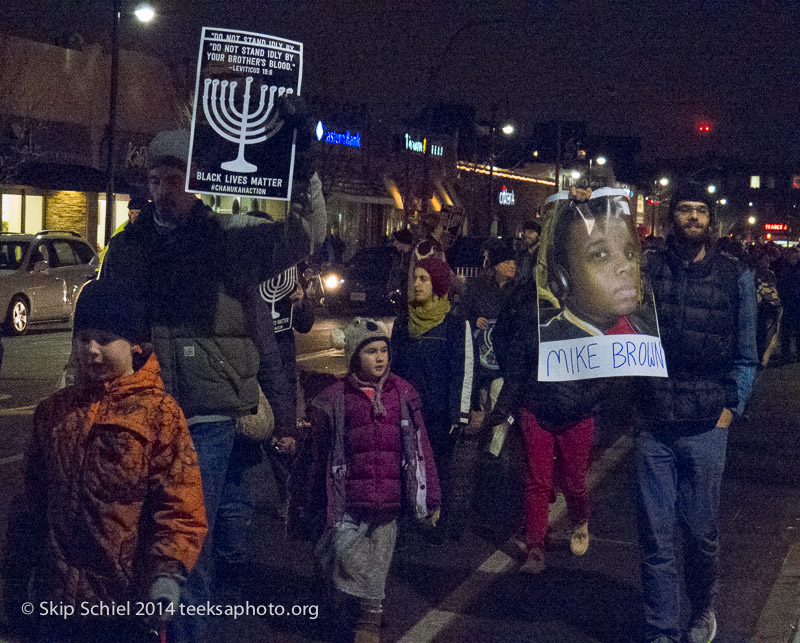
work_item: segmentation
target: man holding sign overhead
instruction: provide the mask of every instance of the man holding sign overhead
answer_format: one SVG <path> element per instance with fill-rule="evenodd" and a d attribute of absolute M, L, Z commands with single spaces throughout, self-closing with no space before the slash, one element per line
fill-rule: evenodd
<path fill-rule="evenodd" d="M 741 414 L 750 395 L 757 365 L 755 336 L 756 300 L 753 275 L 733 258 L 717 251 L 714 241 L 714 201 L 703 186 L 689 185 L 677 188 L 670 204 L 667 248 L 645 254 L 645 269 L 654 291 L 663 348 L 670 377 L 641 379 L 639 429 L 636 444 L 639 525 L 647 641 L 680 641 L 680 583 L 674 544 L 675 522 L 680 522 L 686 544 L 683 576 L 691 610 L 689 642 L 710 642 L 717 632 L 713 603 L 719 571 L 718 511 L 728 432 L 732 420 Z"/>
<path fill-rule="evenodd" d="M 307 257 L 324 238 L 325 212 L 318 176 L 308 177 L 296 166 L 294 199 L 283 223 L 268 223 L 252 216 L 216 214 L 185 189 L 190 133 L 180 130 L 158 133 L 149 146 L 149 187 L 153 201 L 144 207 L 136 221 L 112 238 L 100 278 L 123 285 L 146 306 L 154 350 L 160 362 L 165 389 L 177 400 L 186 417 L 198 457 L 210 534 L 212 533 L 229 462 L 237 417 L 256 412 L 259 397 L 257 375 L 260 361 L 255 342 L 254 315 L 251 307 L 256 286 Z M 196 606 L 209 600 L 212 582 L 211 545 L 209 536 L 183 590 L 182 602 Z M 179 622 L 178 640 L 193 641 L 210 640 L 201 617 L 185 617 Z"/>

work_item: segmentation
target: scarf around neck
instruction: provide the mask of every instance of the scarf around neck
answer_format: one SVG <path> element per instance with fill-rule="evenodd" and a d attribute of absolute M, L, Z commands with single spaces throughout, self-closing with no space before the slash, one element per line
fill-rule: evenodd
<path fill-rule="evenodd" d="M 382 390 L 391 370 L 388 367 L 383 376 L 376 382 L 367 382 L 363 381 L 354 373 L 350 374 L 351 381 L 359 388 L 372 388 L 375 392 L 372 398 L 372 407 L 377 417 L 386 415 L 385 408 L 381 400 Z"/>
<path fill-rule="evenodd" d="M 451 307 L 447 295 L 440 297 L 434 296 L 428 304 L 421 306 L 416 306 L 409 304 L 408 330 L 411 337 L 417 338 L 431 330 L 433 328 L 442 323 L 445 317 L 450 311 Z"/>

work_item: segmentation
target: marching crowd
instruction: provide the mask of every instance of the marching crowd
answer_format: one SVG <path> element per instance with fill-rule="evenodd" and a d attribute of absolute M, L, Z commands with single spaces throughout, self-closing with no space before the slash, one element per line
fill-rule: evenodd
<path fill-rule="evenodd" d="M 306 426 L 298 430 L 293 329 L 277 332 L 256 287 L 306 257 L 325 238 L 326 216 L 318 179 L 299 156 L 294 198 L 285 222 L 271 223 L 250 215 L 216 215 L 184 189 L 189 135 L 181 131 L 158 134 L 149 150 L 151 202 L 111 242 L 98 280 L 85 286 L 76 303 L 71 383 L 37 406 L 22 495 L 10 519 L 4 563 L 6 612 L 20 635 L 39 641 L 127 641 L 138 624 L 126 619 L 20 619 L 22 601 L 105 602 L 145 599 L 162 606 L 150 625 L 173 641 L 213 640 L 209 619 L 176 614 L 176 604 L 205 604 L 216 585 L 235 585 L 249 555 L 253 473 L 264 451 L 243 429 L 265 396 L 275 420 L 269 450 L 288 455 L 304 451 L 292 472 L 293 502 L 303 507 L 339 637 L 364 643 L 379 640 L 386 581 L 396 544 L 416 522 L 428 546 L 456 541 L 466 528 L 476 486 L 475 453 L 501 454 L 517 435 L 525 464 L 524 481 L 516 489 L 522 511 L 512 537 L 523 573 L 536 574 L 545 569 L 549 503 L 555 491 L 564 492 L 571 527 L 570 550 L 579 557 L 590 547 L 587 479 L 597 405 L 618 395 L 620 383 L 609 378 L 540 383 L 537 378 L 539 342 L 536 271 L 540 229 L 537 221 L 527 224 L 519 251 L 499 242 L 486 246 L 486 272 L 465 288 L 455 281 L 442 242 L 444 226 L 434 221 L 414 245 L 406 232 L 397 240 L 410 249 L 407 296 L 391 332 L 381 321 L 358 316 L 337 332 L 336 342 L 344 349 L 347 374 L 306 404 Z M 786 360 L 800 329 L 797 250 L 756 249 L 736 259 L 735 249 L 714 239 L 714 204 L 705 190 L 689 184 L 674 189 L 667 240 L 644 251 L 610 238 L 613 226 L 631 226 L 630 218 L 602 220 L 591 228 L 567 219 L 559 237 L 565 259 L 552 275 L 564 316 L 588 335 L 637 332 L 629 321 L 631 289 L 640 295 L 639 270 L 652 287 L 669 377 L 626 381 L 636 406 L 636 485 L 646 641 L 712 641 L 716 632 L 714 601 L 719 570 L 718 511 L 728 429 L 744 411 L 760 362 L 767 364 L 782 302 Z M 298 283 L 293 293 L 295 331 L 308 332 L 314 317 Z M 681 586 L 691 608 L 689 631 L 681 632 Z M 677 555 L 675 527 L 684 532 L 684 556 Z M 588 200 L 590 191 L 574 191 L 570 200 Z"/>

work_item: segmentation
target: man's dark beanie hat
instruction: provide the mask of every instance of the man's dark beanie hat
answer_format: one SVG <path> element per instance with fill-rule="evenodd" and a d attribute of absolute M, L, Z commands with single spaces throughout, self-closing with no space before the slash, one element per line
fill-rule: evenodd
<path fill-rule="evenodd" d="M 539 222 L 534 220 L 529 220 L 524 223 L 523 228 L 524 231 L 534 231 L 541 234 L 541 226 Z"/>
<path fill-rule="evenodd" d="M 141 300 L 119 285 L 109 283 L 102 281 L 91 281 L 84 285 L 78 296 L 75 308 L 73 331 L 92 329 L 110 332 L 133 343 L 138 344 L 149 341 L 149 329 L 147 323 L 146 309 Z"/>
<path fill-rule="evenodd" d="M 714 195 L 708 192 L 707 185 L 693 182 L 684 182 L 676 185 L 670 203 L 670 208 L 669 210 L 671 219 L 674 220 L 674 213 L 679 202 L 686 201 L 701 202 L 706 204 L 709 208 L 711 215 L 711 219 L 713 220 L 715 202 Z"/>

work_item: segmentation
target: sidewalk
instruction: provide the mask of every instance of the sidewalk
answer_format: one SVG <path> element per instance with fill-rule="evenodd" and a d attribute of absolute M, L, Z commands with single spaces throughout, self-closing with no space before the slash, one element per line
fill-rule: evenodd
<path fill-rule="evenodd" d="M 556 549 L 548 553 L 548 570 L 532 578 L 515 572 L 517 564 L 490 543 L 486 534 L 492 526 L 488 520 L 457 542 L 443 547 L 423 547 L 415 539 L 395 557 L 387 589 L 385 641 L 526 641 L 566 643 L 639 641 L 641 633 L 641 597 L 629 434 L 601 430 L 592 473 L 592 544 L 586 556 L 577 559 L 570 554 L 565 539 L 556 540 Z M 716 642 L 790 641 L 800 608 L 800 509 L 797 420 L 800 416 L 800 366 L 792 365 L 764 370 L 745 420 L 731 430 L 722 502 L 722 574 L 717 605 L 719 632 Z M 309 545 L 282 540 L 279 519 L 268 512 L 269 498 L 261 497 L 256 528 L 256 557 L 241 594 L 252 603 L 310 604 L 318 602 Z M 324 641 L 328 639 L 323 617 L 314 620 L 292 617 L 265 619 L 249 617 L 223 623 L 220 640 Z"/>

